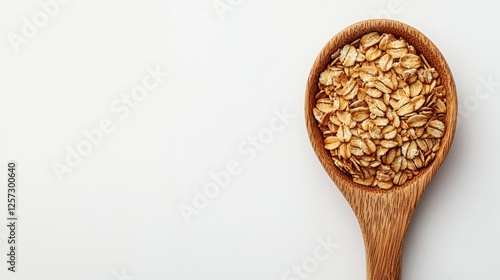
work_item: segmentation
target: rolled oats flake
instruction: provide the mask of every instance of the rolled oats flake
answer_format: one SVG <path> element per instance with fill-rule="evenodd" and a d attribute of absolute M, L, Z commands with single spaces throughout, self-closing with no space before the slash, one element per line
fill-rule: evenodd
<path fill-rule="evenodd" d="M 372 32 L 344 46 L 331 55 L 332 61 L 320 75 L 318 83 L 319 88 L 313 113 L 324 136 L 324 146 L 331 154 L 334 164 L 345 173 L 351 175 L 355 183 L 365 186 L 387 189 L 404 184 L 432 162 L 441 145 L 441 141 L 446 129 L 444 122 L 447 109 L 446 94 L 438 73 L 428 62 L 422 54 L 418 54 L 413 46 L 403 38 L 397 38 L 392 34 Z"/>

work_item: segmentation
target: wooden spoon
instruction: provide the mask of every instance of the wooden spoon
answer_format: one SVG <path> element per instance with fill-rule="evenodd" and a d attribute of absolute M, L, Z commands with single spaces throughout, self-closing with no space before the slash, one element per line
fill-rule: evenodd
<path fill-rule="evenodd" d="M 343 30 L 332 38 L 321 51 L 313 65 L 307 83 L 305 103 L 305 114 L 307 129 L 312 146 L 323 167 L 351 206 L 359 222 L 364 239 L 366 253 L 367 273 L 367 280 L 394 280 L 401 279 L 403 247 L 405 237 L 411 218 L 416 206 L 424 191 L 443 162 L 451 146 L 455 134 L 457 111 L 457 100 L 456 89 L 452 74 L 443 56 L 434 44 L 420 32 L 412 27 L 400 22 L 385 19 L 363 21 L 350 26 Z M 411 180 L 400 186 L 387 190 L 362 186 L 353 182 L 352 178 L 336 167 L 329 153 L 324 147 L 323 137 L 312 110 L 315 106 L 315 96 L 318 92 L 318 77 L 331 61 L 330 55 L 343 46 L 372 31 L 391 33 L 398 37 L 403 37 L 406 41 L 414 46 L 418 53 L 423 54 L 431 66 L 435 68 L 440 75 L 442 84 L 445 88 L 447 109 L 445 121 L 446 130 L 441 143 L 441 147 L 432 163 Z"/>

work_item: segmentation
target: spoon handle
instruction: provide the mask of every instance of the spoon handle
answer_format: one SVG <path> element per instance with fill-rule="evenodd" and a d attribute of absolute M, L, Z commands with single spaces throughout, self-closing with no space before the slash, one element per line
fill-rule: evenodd
<path fill-rule="evenodd" d="M 367 270 L 367 280 L 401 280 L 403 248 L 405 236 L 415 207 L 418 200 L 404 192 L 394 192 L 392 193 L 383 193 L 366 196 L 361 200 L 351 201 L 351 205 L 358 219 L 361 228 L 365 243 Z"/>

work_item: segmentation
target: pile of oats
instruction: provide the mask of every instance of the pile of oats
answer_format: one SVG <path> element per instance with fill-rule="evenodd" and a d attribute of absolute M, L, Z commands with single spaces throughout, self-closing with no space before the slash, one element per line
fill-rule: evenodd
<path fill-rule="evenodd" d="M 319 78 L 319 92 L 316 96 L 316 106 L 312 111 L 323 133 L 325 148 L 329 150 L 336 166 L 346 173 L 351 175 L 354 182 L 362 185 L 389 189 L 396 185 L 401 185 L 416 175 L 434 159 L 445 131 L 444 121 L 447 108 L 444 89 L 437 71 L 429 65 L 424 56 L 418 54 L 413 46 L 409 44 L 402 38 L 397 38 L 392 34 L 372 32 L 338 50 L 331 56 L 332 61 Z"/>

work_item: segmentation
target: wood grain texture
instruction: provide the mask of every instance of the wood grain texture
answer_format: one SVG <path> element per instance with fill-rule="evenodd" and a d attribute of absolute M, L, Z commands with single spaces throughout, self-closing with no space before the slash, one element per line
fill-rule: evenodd
<path fill-rule="evenodd" d="M 453 77 L 448 65 L 439 50 L 429 39 L 416 29 L 403 23 L 391 20 L 379 19 L 363 21 L 352 25 L 341 31 L 330 40 L 320 52 L 312 67 L 307 83 L 305 102 L 305 116 L 307 129 L 312 146 L 317 156 L 324 168 L 351 206 L 359 222 L 365 242 L 368 280 L 394 280 L 401 279 L 402 261 L 404 239 L 413 213 L 418 202 L 431 180 L 442 164 L 451 146 L 455 134 L 457 113 L 457 98 L 456 89 Z M 346 175 L 335 166 L 329 153 L 324 147 L 322 134 L 314 117 L 312 111 L 315 105 L 315 96 L 319 90 L 318 85 L 319 76 L 331 61 L 330 55 L 338 49 L 367 33 L 374 31 L 391 33 L 398 37 L 403 37 L 406 41 L 414 46 L 418 53 L 423 54 L 431 66 L 439 72 L 446 94 L 447 112 L 445 120 L 446 130 L 442 140 L 442 146 L 432 163 L 411 180 L 400 186 L 387 190 L 362 186 L 353 182 L 350 176 Z"/>

